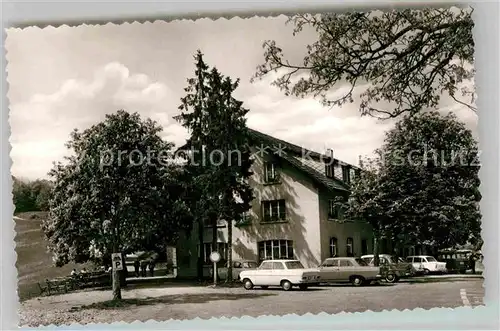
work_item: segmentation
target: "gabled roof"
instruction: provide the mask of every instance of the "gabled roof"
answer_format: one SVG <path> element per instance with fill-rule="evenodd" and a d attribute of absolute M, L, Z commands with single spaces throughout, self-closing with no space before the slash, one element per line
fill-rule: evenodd
<path fill-rule="evenodd" d="M 325 168 L 322 162 L 333 162 L 330 164 L 336 164 L 347 165 L 354 169 L 358 168 L 324 154 L 318 153 L 280 139 L 271 136 L 249 128 L 250 137 L 253 145 L 259 148 L 264 148 L 277 157 L 285 161 L 297 169 L 303 172 L 317 183 L 331 191 L 349 191 L 349 185 L 337 178 L 331 178 L 326 176 L 325 172 Z M 304 161 L 303 156 L 305 155 L 318 162 L 316 165 Z"/>

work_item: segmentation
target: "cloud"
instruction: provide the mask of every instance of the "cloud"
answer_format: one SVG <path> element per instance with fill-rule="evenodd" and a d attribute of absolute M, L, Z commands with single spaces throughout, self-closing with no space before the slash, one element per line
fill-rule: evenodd
<path fill-rule="evenodd" d="M 122 63 L 113 62 L 97 69 L 90 80 L 70 79 L 63 83 L 58 90 L 50 94 L 38 94 L 31 97 L 28 102 L 13 104 L 11 108 L 11 137 L 13 166 L 12 171 L 14 175 L 32 178 L 45 177 L 52 166 L 53 161 L 61 160 L 68 152 L 64 146 L 73 128 L 84 129 L 104 119 L 105 114 L 121 109 L 139 113 L 144 118 L 148 117 L 157 121 L 164 129 L 161 136 L 165 139 L 178 145 L 182 144 L 188 136 L 187 131 L 171 118 L 178 113 L 179 96 L 168 87 L 179 83 L 174 81 L 168 81 L 168 85 L 162 81 L 154 81 L 149 74 L 133 73 Z M 356 165 L 360 155 L 372 155 L 373 151 L 383 143 L 385 132 L 393 127 L 395 121 L 379 121 L 373 118 L 360 116 L 358 102 L 332 108 L 324 107 L 318 100 L 311 97 L 303 98 L 285 96 L 283 92 L 269 83 L 276 77 L 271 75 L 251 84 L 243 80 L 235 95 L 250 110 L 247 116 L 249 127 L 319 152 L 325 152 L 326 148 L 333 149 L 336 158 Z M 473 132 L 477 132 L 477 116 L 464 106 L 444 98 L 440 109 L 444 112 L 453 111 Z M 330 91 L 331 96 L 345 93 L 347 86 L 340 85 L 337 89 Z"/>
<path fill-rule="evenodd" d="M 140 113 L 143 118 L 149 117 L 159 122 L 165 129 L 162 135 L 167 136 L 177 143 L 182 140 L 182 129 L 172 118 L 167 109 L 168 105 L 178 100 L 164 83 L 152 81 L 148 76 L 141 74 L 131 74 L 128 69 L 122 64 L 114 62 L 106 65 L 96 70 L 92 79 L 87 81 L 74 79 L 65 81 L 58 90 L 51 94 L 35 94 L 28 102 L 13 104 L 10 108 L 11 139 L 12 149 L 11 157 L 13 161 L 12 171 L 14 175 L 22 175 L 31 178 L 45 177 L 53 162 L 61 160 L 68 152 L 64 145 L 69 138 L 70 132 L 75 128 L 84 129 L 104 119 L 105 114 L 114 112 L 120 109 Z"/>

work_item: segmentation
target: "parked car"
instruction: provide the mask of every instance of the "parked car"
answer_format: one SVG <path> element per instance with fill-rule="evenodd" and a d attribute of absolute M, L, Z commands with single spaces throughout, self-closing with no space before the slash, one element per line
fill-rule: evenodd
<path fill-rule="evenodd" d="M 258 263 L 255 261 L 243 261 L 237 260 L 232 262 L 232 279 L 235 280 L 241 280 L 240 277 L 240 273 L 245 270 L 253 270 L 258 268 Z M 227 262 L 224 267 L 218 268 L 217 273 L 218 271 L 218 276 L 220 280 L 225 280 L 227 279 L 228 271 L 228 267 Z M 211 277 L 213 277 L 213 267 L 212 269 L 211 267 L 210 272 Z"/>
<path fill-rule="evenodd" d="M 446 263 L 446 267 L 449 272 L 458 272 L 462 274 L 465 274 L 467 270 L 472 270 L 471 260 L 471 256 L 474 251 L 465 249 L 459 250 L 450 249 L 446 249 L 439 251 L 438 259 Z"/>
<path fill-rule="evenodd" d="M 306 290 L 310 286 L 318 285 L 320 281 L 320 275 L 318 269 L 306 269 L 299 260 L 264 260 L 257 269 L 241 271 L 240 275 L 245 289 L 250 290 L 255 286 L 259 286 L 263 288 L 267 288 L 270 286 L 280 286 L 283 290 L 288 291 L 294 286 L 298 286 L 302 290 Z"/>
<path fill-rule="evenodd" d="M 364 284 L 368 284 L 373 281 L 381 279 L 380 267 L 369 266 L 363 259 L 350 257 L 338 257 L 336 258 L 328 258 L 319 266 L 320 274 L 320 278 L 322 282 L 330 282 L 335 283 L 350 282 L 355 286 L 359 286 Z"/>
<path fill-rule="evenodd" d="M 405 259 L 408 263 L 412 263 L 413 267 L 419 272 L 424 274 L 437 273 L 446 273 L 447 271 L 446 266 L 446 262 L 441 262 L 437 261 L 434 257 L 426 255 L 421 255 L 419 256 L 409 256 Z"/>
<path fill-rule="evenodd" d="M 400 278 L 409 277 L 413 276 L 416 272 L 411 263 L 406 262 L 400 258 L 397 258 L 388 254 L 379 254 L 379 264 L 381 271 L 381 276 L 389 283 L 393 283 L 398 282 Z M 374 255 L 370 254 L 361 256 L 361 257 L 368 265 L 373 266 L 374 264 Z"/>

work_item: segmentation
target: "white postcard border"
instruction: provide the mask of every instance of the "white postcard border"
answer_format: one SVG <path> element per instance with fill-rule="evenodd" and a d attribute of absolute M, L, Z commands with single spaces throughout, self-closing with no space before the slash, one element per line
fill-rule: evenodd
<path fill-rule="evenodd" d="M 392 7 L 441 6 L 460 3 L 474 5 L 477 76 L 480 142 L 482 167 L 480 171 L 482 199 L 481 208 L 483 219 L 482 235 L 485 242 L 483 249 L 485 269 L 485 307 L 452 309 L 440 308 L 385 312 L 345 313 L 334 315 L 324 314 L 288 315 L 284 317 L 277 316 L 210 319 L 206 320 L 198 319 L 181 321 L 99 324 L 64 326 L 56 329 L 67 330 L 87 329 L 98 330 L 118 329 L 122 330 L 153 329 L 241 330 L 270 329 L 284 330 L 331 329 L 498 329 L 499 311 L 499 235 L 499 161 L 499 54 L 499 3 L 495 1 L 465 2 L 453 1 L 434 1 L 429 4 L 413 1 L 356 1 L 348 1 L 348 7 L 365 10 Z M 76 25 L 87 23 L 96 24 L 151 21 L 162 19 L 232 16 L 249 17 L 256 15 L 265 16 L 301 11 L 342 10 L 347 3 L 339 0 L 321 1 L 304 0 L 300 1 L 272 2 L 244 1 L 219 2 L 199 1 L 195 2 L 145 1 L 34 1 L 11 1 L 2 3 L 2 22 L 3 26 L 2 41 L 6 38 L 5 27 Z M 3 54 L 2 89 L 2 138 L 1 207 L 2 219 L 0 231 L 1 236 L 0 291 L 1 304 L 0 309 L 1 330 L 17 330 L 18 321 L 17 272 L 15 268 L 16 255 L 14 249 L 14 224 L 12 220 L 12 182 L 10 174 L 11 162 L 10 155 L 7 90 L 5 50 Z"/>

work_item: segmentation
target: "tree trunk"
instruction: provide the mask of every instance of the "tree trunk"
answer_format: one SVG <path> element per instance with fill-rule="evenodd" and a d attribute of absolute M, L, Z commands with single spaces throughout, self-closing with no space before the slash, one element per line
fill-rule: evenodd
<path fill-rule="evenodd" d="M 204 256 L 204 236 L 203 231 L 204 233 L 204 227 L 203 220 L 201 217 L 198 222 L 198 229 L 199 249 L 199 255 L 197 261 L 197 272 L 199 281 L 202 281 L 204 277 L 203 276 Z"/>
<path fill-rule="evenodd" d="M 228 233 L 228 245 L 227 252 L 228 256 L 227 261 L 228 266 L 227 271 L 227 282 L 231 282 L 233 281 L 232 272 L 232 228 L 233 222 L 234 221 L 231 220 L 227 221 Z"/>
<path fill-rule="evenodd" d="M 128 273 L 126 263 L 126 256 L 124 252 L 121 252 L 122 256 L 121 254 L 122 259 L 121 260 L 123 268 L 122 272 L 121 270 L 120 273 L 120 278 L 119 276 L 120 282 L 120 287 L 123 288 L 127 286 L 126 279 L 128 275 Z"/>
<path fill-rule="evenodd" d="M 376 266 L 378 267 L 380 263 L 379 256 L 379 236 L 378 234 L 374 234 L 374 242 L 373 240 L 374 245 L 373 249 L 374 261 L 374 266 Z"/>

